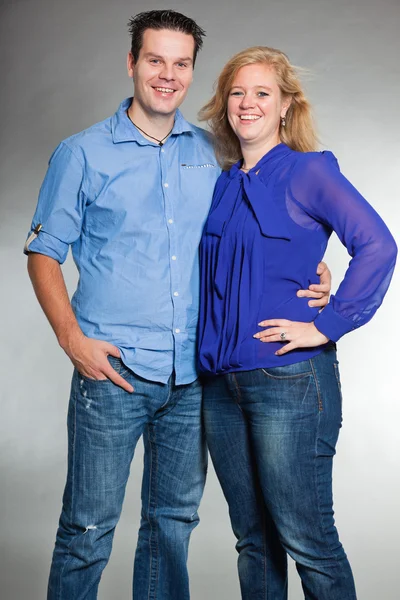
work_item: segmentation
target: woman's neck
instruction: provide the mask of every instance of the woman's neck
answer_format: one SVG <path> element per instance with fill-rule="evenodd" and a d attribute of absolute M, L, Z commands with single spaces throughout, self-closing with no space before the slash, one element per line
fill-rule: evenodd
<path fill-rule="evenodd" d="M 247 171 L 253 168 L 265 154 L 267 154 L 272 148 L 281 143 L 279 136 L 270 140 L 266 143 L 264 142 L 263 144 L 257 145 L 250 143 L 245 142 L 241 143 L 241 149 L 243 158 L 243 162 L 242 169 Z"/>

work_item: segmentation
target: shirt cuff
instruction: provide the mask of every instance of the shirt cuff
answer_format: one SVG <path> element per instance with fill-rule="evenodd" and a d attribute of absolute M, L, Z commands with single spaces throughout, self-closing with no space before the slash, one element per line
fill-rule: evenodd
<path fill-rule="evenodd" d="M 328 304 L 318 315 L 314 321 L 314 324 L 319 331 L 329 339 L 335 342 L 339 340 L 344 335 L 350 331 L 356 329 L 356 327 L 353 322 L 343 317 L 334 310 L 332 304 Z"/>
<path fill-rule="evenodd" d="M 66 260 L 68 252 L 69 245 L 52 235 L 42 230 L 37 231 L 37 227 L 36 229 L 30 231 L 24 246 L 24 254 L 28 255 L 30 253 L 39 253 L 50 257 L 56 260 L 61 264 Z"/>

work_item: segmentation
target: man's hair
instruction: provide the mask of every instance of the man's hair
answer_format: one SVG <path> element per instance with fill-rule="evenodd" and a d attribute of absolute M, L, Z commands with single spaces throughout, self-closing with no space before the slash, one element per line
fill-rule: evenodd
<path fill-rule="evenodd" d="M 198 51 L 202 48 L 203 42 L 203 38 L 206 34 L 204 30 L 192 19 L 172 10 L 153 10 L 140 13 L 130 19 L 128 23 L 129 32 L 131 36 L 131 53 L 135 62 L 137 62 L 143 43 L 143 35 L 146 29 L 160 30 L 166 29 L 187 34 L 192 36 L 195 43 L 193 59 L 194 66 Z"/>

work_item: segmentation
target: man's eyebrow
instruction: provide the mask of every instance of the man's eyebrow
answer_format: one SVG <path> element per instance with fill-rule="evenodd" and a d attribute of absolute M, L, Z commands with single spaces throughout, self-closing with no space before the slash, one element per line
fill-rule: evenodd
<path fill-rule="evenodd" d="M 164 57 L 160 55 L 150 52 L 146 52 L 148 53 L 144 53 L 144 57 L 148 58 L 149 57 L 155 58 L 159 59 L 164 60 Z M 184 58 L 177 58 L 176 60 L 180 62 L 193 62 L 193 61 L 192 57 L 186 57 Z"/>
<path fill-rule="evenodd" d="M 157 54 L 150 52 L 148 52 L 143 55 L 146 57 L 150 57 L 162 59 L 164 58 L 160 55 L 157 55 Z"/>

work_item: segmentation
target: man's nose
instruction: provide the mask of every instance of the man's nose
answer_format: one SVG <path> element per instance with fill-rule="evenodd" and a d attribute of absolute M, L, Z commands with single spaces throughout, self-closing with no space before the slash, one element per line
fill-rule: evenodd
<path fill-rule="evenodd" d="M 164 64 L 162 69 L 159 75 L 160 79 L 165 79 L 163 80 L 171 81 L 175 79 L 174 74 L 174 70 L 173 65 L 170 65 Z"/>

